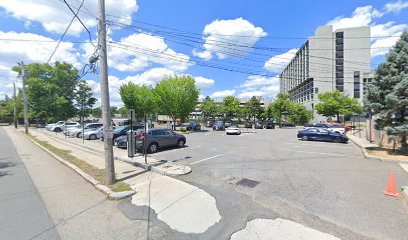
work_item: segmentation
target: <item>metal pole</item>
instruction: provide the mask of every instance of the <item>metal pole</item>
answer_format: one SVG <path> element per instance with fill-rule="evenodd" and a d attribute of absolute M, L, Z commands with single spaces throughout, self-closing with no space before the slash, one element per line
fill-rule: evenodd
<path fill-rule="evenodd" d="M 147 116 L 145 113 L 144 119 L 145 125 L 144 130 L 145 134 L 144 135 L 144 139 L 143 144 L 144 142 L 144 148 L 145 162 L 147 165 L 147 138 L 148 128 L 147 123 L 148 125 L 147 120 Z"/>
<path fill-rule="evenodd" d="M 28 113 L 27 98 L 26 94 L 25 79 L 25 73 L 24 64 L 25 63 L 21 62 L 22 74 L 22 88 L 23 92 L 24 106 L 24 119 L 25 133 L 27 134 L 29 133 L 28 128 Z"/>
<path fill-rule="evenodd" d="M 16 95 L 16 91 L 15 82 L 13 82 L 13 90 L 14 106 L 14 125 L 17 130 L 17 106 Z"/>
<path fill-rule="evenodd" d="M 114 183 L 115 181 L 114 160 L 112 142 L 113 134 L 111 122 L 110 108 L 109 95 L 109 91 L 107 58 L 106 37 L 106 31 L 105 8 L 105 0 L 99 0 L 98 3 L 98 39 L 99 53 L 100 75 L 101 100 L 102 106 L 102 119 L 104 130 L 104 142 L 105 164 L 106 177 L 105 178 L 106 184 L 110 185 Z"/>

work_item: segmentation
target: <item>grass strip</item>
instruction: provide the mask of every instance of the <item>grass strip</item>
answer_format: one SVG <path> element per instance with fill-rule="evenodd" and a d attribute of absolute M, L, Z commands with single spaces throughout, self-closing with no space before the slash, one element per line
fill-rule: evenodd
<path fill-rule="evenodd" d="M 76 166 L 86 173 L 90 175 L 99 182 L 104 183 L 105 181 L 105 169 L 99 169 L 83 160 L 76 157 L 76 156 L 72 155 L 70 150 L 65 150 L 57 148 L 45 141 L 40 140 L 36 137 L 30 134 L 25 134 L 30 138 L 53 153 L 67 161 Z M 114 184 L 108 186 L 111 190 L 115 192 L 128 191 L 132 190 L 130 186 L 122 181 L 119 181 Z"/>

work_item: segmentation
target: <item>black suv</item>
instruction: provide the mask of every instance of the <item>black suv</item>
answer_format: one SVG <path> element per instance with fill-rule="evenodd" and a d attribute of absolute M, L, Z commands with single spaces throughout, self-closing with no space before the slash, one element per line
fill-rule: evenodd
<path fill-rule="evenodd" d="M 223 121 L 216 121 L 213 125 L 213 130 L 216 131 L 224 131 L 225 129 L 225 127 Z"/>
<path fill-rule="evenodd" d="M 267 122 L 266 122 L 264 126 L 265 126 L 266 129 L 274 129 L 275 127 L 275 123 L 273 121 L 269 121 Z"/>

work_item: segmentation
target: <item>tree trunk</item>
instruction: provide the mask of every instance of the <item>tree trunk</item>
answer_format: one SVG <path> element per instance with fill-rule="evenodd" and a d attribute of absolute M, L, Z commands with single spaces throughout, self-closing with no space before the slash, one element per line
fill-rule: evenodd
<path fill-rule="evenodd" d="M 408 150 L 407 137 L 404 133 L 401 138 L 401 151 L 404 153 L 408 153 Z M 403 110 L 400 112 L 401 114 L 400 122 L 403 123 L 404 123 L 404 116 L 405 110 Z"/>
<path fill-rule="evenodd" d="M 340 123 L 339 114 L 340 113 L 336 113 L 337 121 L 337 123 Z"/>

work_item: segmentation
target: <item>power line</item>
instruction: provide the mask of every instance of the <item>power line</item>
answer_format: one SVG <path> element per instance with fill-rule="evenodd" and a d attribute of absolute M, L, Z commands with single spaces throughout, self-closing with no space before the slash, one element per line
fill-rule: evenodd
<path fill-rule="evenodd" d="M 195 35 L 206 37 L 208 37 L 208 35 L 197 33 L 187 31 L 160 25 L 156 24 L 149 23 L 138 20 L 127 18 L 125 18 L 110 14 L 107 14 L 107 16 L 110 16 L 115 18 L 122 19 L 147 25 L 175 31 L 192 34 Z M 257 36 L 237 35 L 217 34 L 211 34 L 209 35 L 220 36 L 228 37 L 233 36 L 233 37 L 250 38 L 255 38 L 259 39 L 260 38 L 281 39 L 329 39 L 333 39 L 333 37 L 329 38 L 325 38 L 319 37 L 320 38 L 306 37 L 292 37 L 272 36 Z M 349 38 L 379 38 L 398 37 L 399 39 L 399 36 L 394 36 L 391 35 L 387 36 L 371 36 L 369 37 L 365 36 L 357 37 L 359 36 Z"/>
<path fill-rule="evenodd" d="M 56 46 L 51 54 L 48 59 L 46 63 L 46 64 L 50 64 L 49 63 L 51 59 L 54 55 L 58 48 L 61 42 L 71 26 L 76 17 L 84 3 L 85 0 L 82 0 L 82 1 L 76 12 L 74 17 L 72 18 L 70 22 L 66 28 L 64 32 L 61 36 Z"/>
<path fill-rule="evenodd" d="M 266 73 L 262 73 L 254 71 L 247 69 L 238 68 L 227 66 L 212 64 L 200 62 L 196 62 L 185 59 L 178 58 L 177 56 L 171 55 L 164 53 L 159 53 L 153 50 L 147 49 L 139 49 L 141 48 L 136 49 L 120 43 L 110 41 L 109 44 L 112 47 L 126 50 L 154 57 L 159 57 L 163 59 L 171 60 L 177 62 L 187 63 L 194 64 L 201 66 L 212 68 L 233 72 L 242 73 L 249 75 L 254 75 L 266 77 L 279 77 L 279 75 L 274 75 Z M 295 78 L 291 77 L 285 77 L 285 79 L 288 79 L 300 81 L 304 81 L 304 79 Z M 334 82 L 331 80 L 313 80 L 316 82 Z M 332 79 L 332 77 L 319 77 L 322 79 Z M 346 83 L 352 83 L 353 81 L 347 82 L 349 81 L 343 81 Z"/>
<path fill-rule="evenodd" d="M 210 45 L 224 48 L 244 53 L 249 55 L 249 51 L 242 50 L 241 48 L 255 49 L 267 51 L 271 51 L 281 53 L 285 53 L 276 49 L 278 48 L 263 47 L 265 46 L 260 47 L 245 45 L 238 44 L 234 43 L 215 40 L 211 40 L 211 42 L 205 41 L 204 43 L 202 39 L 198 39 L 195 37 L 183 35 L 176 33 L 161 31 L 157 31 L 157 30 L 140 27 L 109 21 L 119 26 L 120 26 L 132 29 L 136 28 L 137 29 L 143 29 L 147 32 L 152 32 L 162 34 L 171 37 L 204 45 Z M 372 66 L 372 64 L 367 63 L 363 62 L 348 60 L 343 61 L 363 65 L 368 65 Z M 319 56 L 309 55 L 309 57 L 314 58 L 326 59 L 334 61 L 336 59 L 323 57 Z M 256 52 L 251 52 L 251 54 L 262 56 L 273 57 L 269 54 L 265 54 Z M 274 56 L 281 59 L 292 60 L 292 59 Z M 236 46 L 239 48 L 234 48 L 229 46 Z M 218 53 L 218 50 L 213 51 Z M 203 48 L 206 50 L 208 49 Z"/>
<path fill-rule="evenodd" d="M 66 0 L 63 0 L 63 1 L 74 15 L 78 20 L 87 32 L 88 32 L 89 40 L 90 41 L 92 45 L 96 47 L 97 46 L 93 44 L 92 39 L 92 35 L 91 33 L 82 21 L 78 16 L 73 10 L 69 4 L 68 4 Z M 60 1 L 62 0 L 58 0 Z"/>

